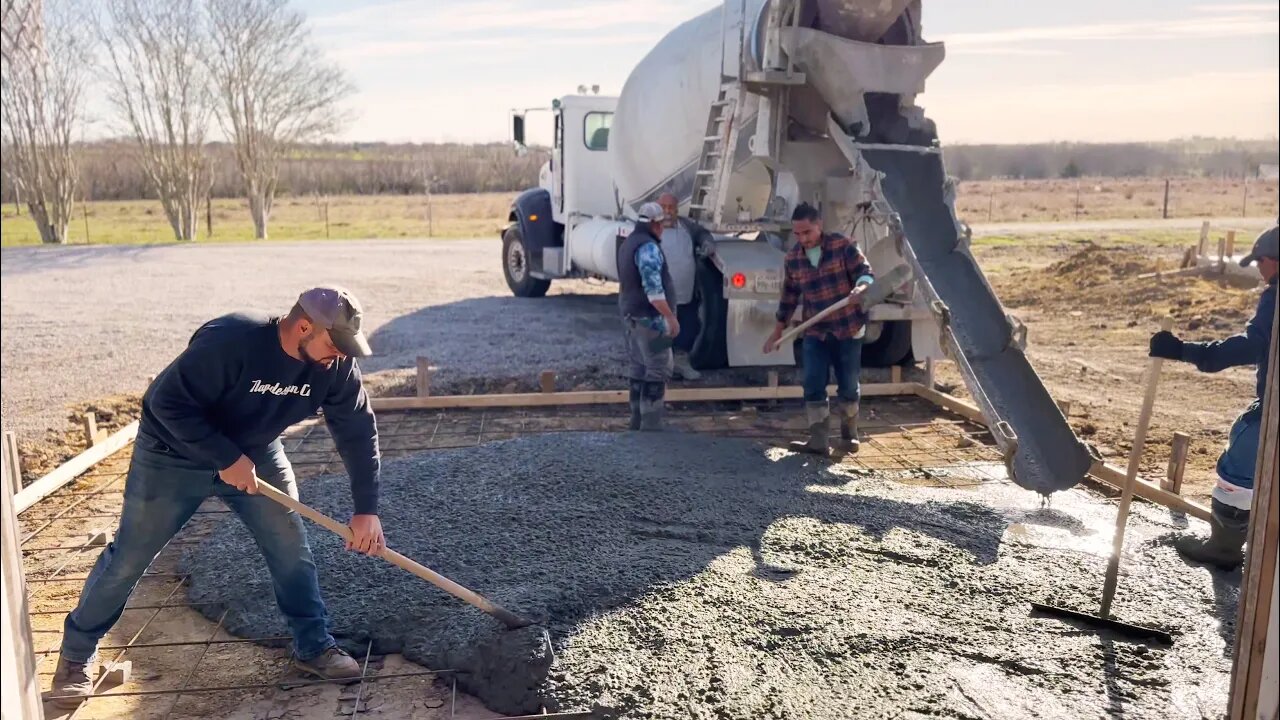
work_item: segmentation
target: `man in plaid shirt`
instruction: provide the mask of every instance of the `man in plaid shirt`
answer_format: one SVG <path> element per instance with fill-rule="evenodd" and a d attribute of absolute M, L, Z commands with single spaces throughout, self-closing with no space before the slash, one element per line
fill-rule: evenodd
<path fill-rule="evenodd" d="M 841 435 L 851 452 L 858 451 L 857 424 L 860 396 L 859 379 L 862 345 L 867 317 L 861 306 L 861 298 L 873 280 L 871 266 L 852 240 L 837 233 L 824 233 L 819 210 L 803 202 L 795 209 L 792 219 L 792 234 L 796 241 L 784 260 L 784 285 L 776 316 L 777 325 L 765 344 L 765 352 L 776 350 L 780 338 L 800 303 L 804 304 L 803 319 L 808 318 L 847 296 L 853 299 L 848 305 L 808 329 L 802 340 L 803 383 L 806 417 L 809 427 L 809 442 L 796 445 L 800 449 L 823 455 L 829 454 L 828 427 L 829 410 L 826 389 L 830 372 L 834 371 L 838 392 L 836 410 L 841 422 Z"/>

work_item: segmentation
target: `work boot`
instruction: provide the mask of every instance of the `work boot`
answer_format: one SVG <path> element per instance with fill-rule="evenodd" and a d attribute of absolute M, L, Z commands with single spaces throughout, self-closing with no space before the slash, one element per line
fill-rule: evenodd
<path fill-rule="evenodd" d="M 859 402 L 841 401 L 837 407 L 841 428 L 841 436 L 849 453 L 857 453 L 860 448 L 860 441 L 858 437 L 858 426 L 857 419 L 860 407 Z"/>
<path fill-rule="evenodd" d="M 361 667 L 355 659 L 343 650 L 335 646 L 329 648 L 316 657 L 305 661 L 295 658 L 293 662 L 294 666 L 303 672 L 325 680 L 335 680 L 347 685 L 359 680 L 362 675 Z"/>
<path fill-rule="evenodd" d="M 55 696 L 70 696 L 55 699 L 51 701 L 54 706 L 63 709 L 73 709 L 79 706 L 92 692 L 96 670 L 96 662 L 79 663 L 60 658 L 56 668 L 51 688 L 50 695 Z"/>
<path fill-rule="evenodd" d="M 1174 543 L 1175 548 L 1185 559 L 1214 566 L 1225 571 L 1230 571 L 1241 565 L 1244 558 L 1243 549 L 1247 533 L 1247 524 L 1237 527 L 1228 527 L 1214 514 L 1210 520 L 1211 532 L 1209 538 L 1188 534 L 1179 537 Z"/>
<path fill-rule="evenodd" d="M 674 353 L 673 364 L 673 372 L 676 377 L 686 380 L 697 380 L 702 377 L 701 373 L 693 368 L 688 354 L 683 352 Z"/>
<path fill-rule="evenodd" d="M 644 386 L 644 381 L 631 380 L 629 387 L 629 397 L 630 415 L 629 430 L 636 431 L 641 428 L 641 398 Z"/>
<path fill-rule="evenodd" d="M 663 431 L 663 420 L 665 412 L 664 398 L 665 394 L 665 382 L 645 382 L 639 403 L 640 417 L 640 431 Z"/>
<path fill-rule="evenodd" d="M 791 444 L 792 448 L 798 451 L 825 456 L 829 455 L 830 449 L 828 434 L 828 421 L 829 413 L 827 401 L 805 403 L 805 413 L 808 426 L 809 436 L 808 441 L 803 443 L 795 442 Z"/>

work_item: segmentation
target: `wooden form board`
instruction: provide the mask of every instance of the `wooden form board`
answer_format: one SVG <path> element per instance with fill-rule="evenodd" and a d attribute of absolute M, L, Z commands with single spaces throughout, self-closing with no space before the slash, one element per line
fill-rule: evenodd
<path fill-rule="evenodd" d="M 563 406 L 609 404 L 626 404 L 629 400 L 628 390 L 601 390 L 597 391 L 583 391 L 415 397 L 372 398 L 371 402 L 374 411 L 389 411 L 427 409 Z M 674 388 L 668 390 L 665 399 L 669 402 L 699 402 L 795 399 L 803 397 L 803 389 L 798 386 L 715 388 Z M 877 397 L 915 394 L 917 385 L 912 382 L 863 384 L 861 390 L 864 397 Z M 834 393 L 834 385 L 828 390 Z"/>
<path fill-rule="evenodd" d="M 1247 556 L 1243 573 L 1228 716 L 1234 720 L 1277 717 L 1277 700 L 1277 616 L 1277 545 L 1280 538 L 1280 489 L 1277 485 L 1280 422 L 1277 418 L 1280 408 L 1276 392 L 1277 364 L 1280 360 L 1280 311 L 1273 318 L 1269 368 L 1266 384 L 1269 389 L 1263 410 Z"/>
<path fill-rule="evenodd" d="M 137 420 L 123 428 L 34 482 L 15 495 L 14 499 L 15 513 L 21 513 L 45 497 L 63 486 L 88 470 L 94 465 L 127 446 L 136 436 L 139 424 Z"/>

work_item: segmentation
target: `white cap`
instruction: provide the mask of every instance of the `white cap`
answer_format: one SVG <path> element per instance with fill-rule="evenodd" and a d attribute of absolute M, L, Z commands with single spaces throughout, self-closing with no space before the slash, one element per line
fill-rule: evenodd
<path fill-rule="evenodd" d="M 664 220 L 665 214 L 660 204 L 656 202 L 646 202 L 641 205 L 638 210 L 638 220 L 641 222 L 660 222 Z"/>

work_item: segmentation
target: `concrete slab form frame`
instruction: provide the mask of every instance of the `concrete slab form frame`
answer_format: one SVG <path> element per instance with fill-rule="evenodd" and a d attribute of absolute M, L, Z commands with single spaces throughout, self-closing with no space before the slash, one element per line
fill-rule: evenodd
<path fill-rule="evenodd" d="M 5 578 L 14 570 L 25 580 L 16 627 L 30 628 L 31 619 L 59 619 L 74 605 L 74 594 L 56 607 L 42 610 L 52 596 L 65 597 L 66 583 L 83 583 L 85 574 L 67 572 L 94 559 L 102 536 L 85 528 L 114 528 L 118 522 L 129 447 L 137 428 L 130 425 L 21 491 L 22 506 L 6 501 L 4 523 L 16 542 L 5 544 Z M 426 450 L 475 446 L 486 442 L 545 432 L 623 430 L 627 419 L 610 404 L 626 402 L 626 396 L 612 391 L 544 393 L 375 399 L 387 458 Z M 927 477 L 940 486 L 962 487 L 975 481 L 957 481 L 928 471 L 961 465 L 999 468 L 1004 462 L 977 407 L 924 384 L 902 381 L 901 372 L 891 375 L 893 382 L 864 385 L 864 394 L 873 400 L 863 429 L 868 436 L 854 462 L 872 471 Z M 104 673 L 90 698 L 66 718 L 73 720 L 96 702 L 112 699 L 170 703 L 161 717 L 172 716 L 186 696 L 271 691 L 324 682 L 283 677 L 270 681 L 200 685 L 194 683 L 210 648 L 248 643 L 283 643 L 289 638 L 219 638 L 221 623 L 199 640 L 141 642 L 160 614 L 194 609 L 180 594 L 188 578 L 175 568 L 182 549 L 198 542 L 230 510 L 211 498 L 150 566 L 139 586 L 161 584 L 152 600 L 127 606 L 125 613 L 146 613 L 146 620 L 123 643 L 105 644 L 100 648 L 106 668 L 119 667 L 134 652 L 168 648 L 190 651 L 193 661 L 178 687 L 151 688 L 145 678 L 135 678 L 128 690 L 107 689 L 108 674 Z M 786 423 L 796 413 L 778 407 L 777 401 L 801 397 L 799 388 L 771 384 L 765 387 L 672 389 L 669 396 L 673 429 L 778 441 L 795 433 Z M 300 480 L 340 469 L 340 459 L 316 418 L 289 429 L 287 450 Z M 31 693 L 6 693 L 5 718 L 43 718 L 39 706 L 10 715 L 9 698 L 32 698 L 43 674 L 51 674 L 61 636 L 56 627 L 35 634 L 41 639 L 27 645 L 28 667 L 18 666 L 15 676 Z M 349 718 L 361 712 L 360 696 L 374 683 L 414 677 L 448 679 L 456 697 L 456 672 L 448 670 L 384 673 L 368 672 L 370 647 L 366 650 L 365 669 Z M 1137 496 L 1206 520 L 1208 510 L 1143 479 Z M 1114 488 L 1124 481 L 1124 470 L 1098 462 L 1091 471 L 1093 479 Z M 923 401 L 954 415 L 922 424 L 908 406 Z M 6 649 L 22 654 L 21 634 L 6 633 Z M 1011 482 L 1004 471 L 988 472 L 980 482 Z M 568 719 L 587 716 L 584 712 L 536 717 Z M 706 406 L 712 403 L 737 404 L 734 409 Z"/>

